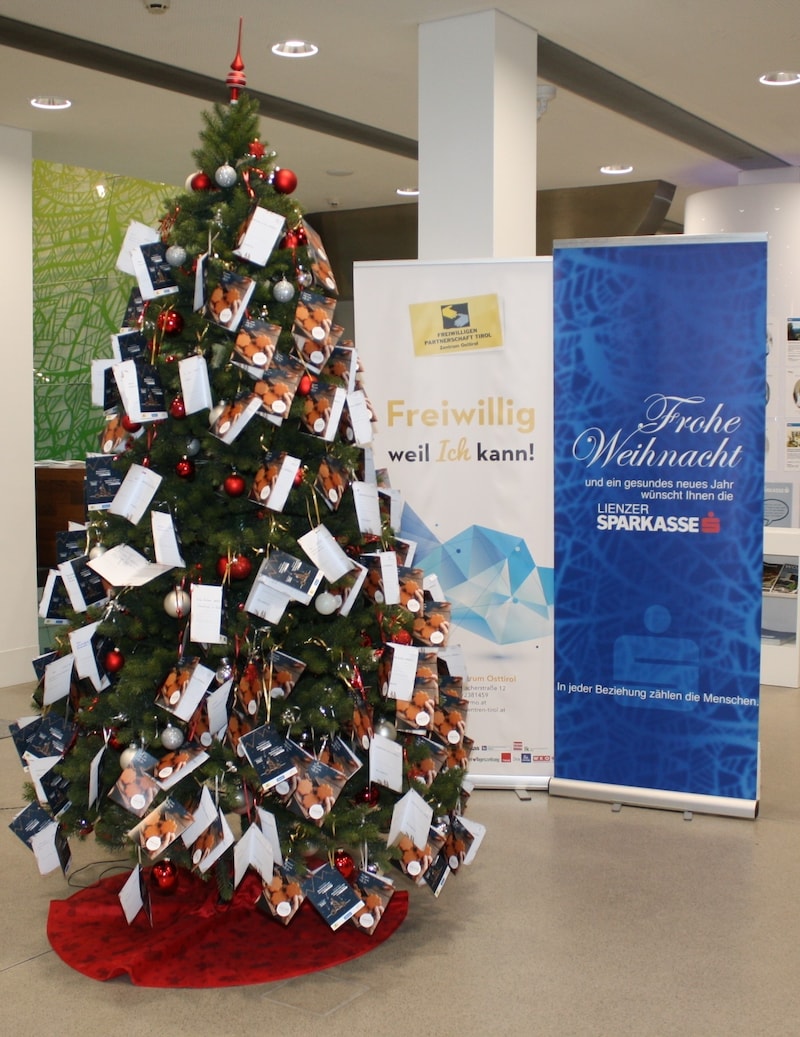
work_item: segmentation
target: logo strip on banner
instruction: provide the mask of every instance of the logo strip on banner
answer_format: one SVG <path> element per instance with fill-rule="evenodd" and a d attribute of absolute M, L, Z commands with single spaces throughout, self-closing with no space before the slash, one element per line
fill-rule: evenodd
<path fill-rule="evenodd" d="M 559 243 L 554 252 L 555 514 L 555 775 L 552 792 L 658 806 L 755 816 L 758 796 L 758 728 L 763 519 L 766 320 L 766 235 L 734 235 L 722 238 L 658 238 Z"/>

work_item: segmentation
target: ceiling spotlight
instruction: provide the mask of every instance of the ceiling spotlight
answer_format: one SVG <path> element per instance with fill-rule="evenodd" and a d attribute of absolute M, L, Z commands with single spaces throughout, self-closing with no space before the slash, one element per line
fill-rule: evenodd
<path fill-rule="evenodd" d="M 144 7 L 150 14 L 162 14 L 169 10 L 170 6 L 171 0 L 143 0 Z"/>
<path fill-rule="evenodd" d="M 790 86 L 800 83 L 800 73 L 791 71 L 777 71 L 766 73 L 759 77 L 759 82 L 764 85 L 769 86 Z"/>
<path fill-rule="evenodd" d="M 608 164 L 600 167 L 600 173 L 607 175 L 623 175 L 631 173 L 634 167 L 632 165 L 616 164 Z"/>
<path fill-rule="evenodd" d="M 309 57 L 317 54 L 319 49 L 315 44 L 306 41 L 298 40 L 288 40 L 272 45 L 271 51 L 278 56 L 292 58 L 300 58 Z"/>
<path fill-rule="evenodd" d="M 537 120 L 541 118 L 546 112 L 550 103 L 555 97 L 557 92 L 555 87 L 549 84 L 541 84 L 537 86 Z"/>
<path fill-rule="evenodd" d="M 31 99 L 30 104 L 36 108 L 48 110 L 62 110 L 71 107 L 72 102 L 68 99 L 55 96 L 40 96 Z"/>
<path fill-rule="evenodd" d="M 397 188 L 395 193 L 399 196 L 408 197 L 415 197 L 419 195 L 419 187 L 406 187 L 404 188 Z"/>

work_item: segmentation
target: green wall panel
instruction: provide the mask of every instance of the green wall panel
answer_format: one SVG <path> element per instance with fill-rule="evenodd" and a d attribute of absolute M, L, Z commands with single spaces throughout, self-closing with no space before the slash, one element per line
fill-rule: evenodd
<path fill-rule="evenodd" d="M 34 339 L 35 456 L 37 460 L 82 460 L 87 452 L 95 451 L 103 413 L 90 404 L 91 360 L 110 356 L 110 335 L 117 330 L 134 280 L 116 270 L 116 261 L 127 225 L 134 219 L 155 227 L 164 213 L 164 199 L 175 190 L 166 186 L 75 167 L 35 161 L 33 165 Z"/>

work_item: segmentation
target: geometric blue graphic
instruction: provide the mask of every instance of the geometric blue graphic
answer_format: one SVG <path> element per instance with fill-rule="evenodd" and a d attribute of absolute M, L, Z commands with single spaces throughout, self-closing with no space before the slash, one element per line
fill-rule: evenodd
<path fill-rule="evenodd" d="M 476 525 L 469 527 L 442 544 L 406 504 L 404 509 L 402 535 L 418 543 L 414 564 L 437 577 L 447 600 L 452 605 L 452 619 L 459 627 L 499 645 L 538 639 L 551 635 L 553 631 L 553 569 L 537 566 L 524 540 L 520 537 Z"/>

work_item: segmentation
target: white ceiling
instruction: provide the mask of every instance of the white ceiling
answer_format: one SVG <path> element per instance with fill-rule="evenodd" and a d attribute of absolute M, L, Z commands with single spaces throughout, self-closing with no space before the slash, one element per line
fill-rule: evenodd
<path fill-rule="evenodd" d="M 18 38 L 3 19 L 12 19 L 219 81 L 219 101 L 229 98 L 224 81 L 235 54 L 239 17 L 244 19 L 242 54 L 249 88 L 414 142 L 417 128 L 417 26 L 422 22 L 484 10 L 492 5 L 476 0 L 294 0 L 280 4 L 257 0 L 174 0 L 164 15 L 149 14 L 142 0 L 2 0 L 0 7 L 0 124 L 32 130 L 35 157 L 171 184 L 182 184 L 189 173 L 207 101 L 76 65 L 69 41 L 58 40 L 57 59 L 7 45 Z M 502 0 L 497 9 L 537 30 L 541 37 L 788 164 L 800 164 L 800 86 L 768 89 L 757 83 L 762 71 L 800 68 L 800 19 L 796 0 Z M 633 180 L 664 179 L 678 188 L 669 218 L 680 222 L 687 193 L 737 183 L 738 166 L 560 87 L 555 100 L 538 125 L 538 188 L 545 189 L 607 183 L 597 169 L 608 161 L 634 164 Z M 416 160 L 272 118 L 262 103 L 262 135 L 300 179 L 296 195 L 307 212 L 327 208 L 334 201 L 343 209 L 396 203 L 395 187 L 417 183 Z M 321 50 L 315 59 L 289 61 L 270 54 L 272 42 L 299 37 L 313 40 Z M 40 94 L 67 95 L 75 102 L 65 113 L 32 110 L 28 98 Z M 644 103 L 645 119 L 660 120 L 663 114 Z M 329 171 L 353 170 L 350 176 L 330 176 Z"/>

